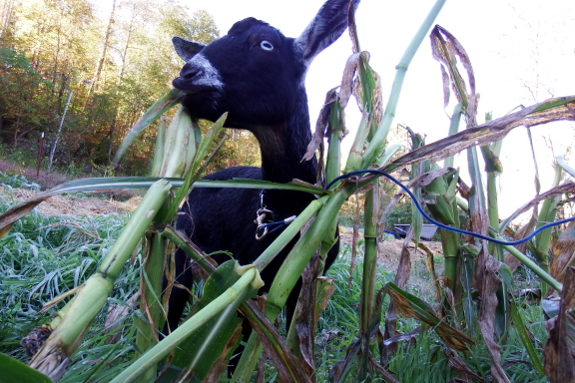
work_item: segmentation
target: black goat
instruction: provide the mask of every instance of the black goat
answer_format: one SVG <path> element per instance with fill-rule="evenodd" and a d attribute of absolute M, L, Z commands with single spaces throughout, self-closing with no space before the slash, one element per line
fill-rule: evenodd
<path fill-rule="evenodd" d="M 298 179 L 312 183 L 316 182 L 317 161 L 301 161 L 311 137 L 307 99 L 304 83 L 307 68 L 315 56 L 341 36 L 347 25 L 348 0 L 328 0 L 302 34 L 296 39 L 284 37 L 278 30 L 259 20 L 248 18 L 234 24 L 227 35 L 206 46 L 174 37 L 173 42 L 176 51 L 186 62 L 178 78 L 173 81 L 174 87 L 187 93 L 182 103 L 189 113 L 196 117 L 214 121 L 228 111 L 227 127 L 250 130 L 259 141 L 263 167 L 234 167 L 211 174 L 205 179 L 222 180 L 233 178 L 260 179 L 282 183 Z M 250 264 L 277 237 L 277 233 L 270 234 L 258 242 L 255 238 L 256 227 L 254 220 L 261 203 L 260 191 L 249 189 L 229 189 L 195 188 L 191 193 L 177 224 L 179 230 L 184 230 L 199 247 L 207 253 L 222 250 L 230 251 L 240 264 Z M 279 221 L 299 213 L 315 198 L 309 193 L 269 190 L 264 193 L 264 206 L 271 211 L 267 217 L 273 221 Z M 172 330 L 176 328 L 189 294 L 185 290 L 174 288 L 170 297 L 168 324 Z M 177 283 L 190 287 L 193 279 L 186 255 L 179 251 L 176 256 L 176 269 Z M 266 284 L 261 291 L 266 292 L 289 250 L 289 245 L 263 271 L 262 278 Z M 285 305 L 289 317 L 293 312 L 299 291 L 297 286 Z M 338 249 L 334 246 L 327 257 L 326 268 L 335 260 Z M 228 258 L 222 254 L 213 256 L 219 264 Z M 356 8 L 360 0 L 352 0 L 352 8 Z"/>

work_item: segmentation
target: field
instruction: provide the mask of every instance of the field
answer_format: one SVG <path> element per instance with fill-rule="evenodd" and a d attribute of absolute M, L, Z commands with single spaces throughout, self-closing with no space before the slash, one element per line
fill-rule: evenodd
<path fill-rule="evenodd" d="M 23 361 L 29 360 L 19 342 L 31 329 L 47 320 L 46 314 L 38 315 L 43 304 L 68 290 L 74 289 L 88 278 L 102 255 L 106 253 L 115 241 L 129 214 L 139 199 L 135 197 L 126 202 L 120 202 L 105 198 L 88 197 L 76 194 L 55 197 L 43 203 L 28 217 L 24 219 L 2 241 L 2 285 L 1 294 L 3 303 L 0 347 L 2 352 Z M 139 258 L 137 255 L 124 269 L 105 308 L 98 315 L 61 382 L 75 382 L 85 381 L 106 382 L 129 363 L 134 352 L 135 330 L 134 321 L 141 313 L 133 301 L 139 285 Z M 346 358 L 345 350 L 357 341 L 358 318 L 356 312 L 360 304 L 363 249 L 364 240 L 360 232 L 357 239 L 358 262 L 350 280 L 350 266 L 353 233 L 350 229 L 342 228 L 341 256 L 327 275 L 334 279 L 335 293 L 319 320 L 315 344 L 317 382 L 327 381 L 332 367 Z M 397 326 L 398 333 L 413 334 L 403 341 L 389 363 L 389 369 L 399 382 L 443 382 L 457 374 L 448 366 L 449 360 L 442 351 L 442 342 L 428 330 L 412 333 L 420 326 L 416 320 L 400 317 Z M 434 287 L 426 265 L 427 253 L 422 250 L 415 252 L 412 244 L 410 248 L 412 268 L 405 290 L 431 303 L 434 299 Z M 534 379 L 530 372 L 530 364 L 516 334 L 513 330 L 508 336 L 509 344 L 502 350 L 509 373 L 515 382 L 548 381 L 544 378 Z M 379 242 L 377 277 L 378 289 L 393 280 L 398 266 L 403 241 L 387 237 Z M 16 199 L 31 197 L 34 191 L 5 187 L 0 190 L 3 210 Z M 541 343 L 545 337 L 540 310 L 525 305 L 525 313 L 533 322 L 534 335 Z M 474 348 L 476 367 L 488 375 L 489 361 L 486 352 L 480 348 Z M 441 262 L 442 252 L 440 242 L 424 242 L 438 265 L 436 272 L 442 274 Z M 266 381 L 274 382 L 277 376 L 269 362 L 261 366 Z M 384 303 L 382 313 L 386 311 L 388 303 Z"/>

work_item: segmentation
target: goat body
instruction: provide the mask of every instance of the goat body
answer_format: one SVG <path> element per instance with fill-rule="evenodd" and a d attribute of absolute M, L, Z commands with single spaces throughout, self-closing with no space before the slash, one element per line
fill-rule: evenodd
<path fill-rule="evenodd" d="M 228 111 L 227 127 L 251 130 L 260 144 L 262 167 L 234 167 L 211 174 L 205 179 L 224 180 L 235 178 L 259 179 L 283 183 L 298 179 L 312 183 L 316 183 L 317 161 L 301 161 L 311 137 L 307 98 L 304 85 L 307 68 L 315 56 L 337 39 L 346 28 L 349 0 L 328 0 L 302 34 L 296 39 L 284 37 L 278 30 L 259 20 L 248 18 L 234 24 L 227 35 L 206 46 L 176 37 L 172 40 L 176 51 L 186 62 L 178 78 L 173 81 L 174 87 L 187 93 L 182 103 L 189 113 L 196 117 L 214 121 Z M 256 225 L 254 221 L 261 200 L 260 191 L 252 189 L 196 188 L 190 194 L 177 224 L 206 254 L 220 250 L 230 251 L 240 264 L 251 264 L 279 234 L 272 233 L 259 242 L 255 238 Z M 298 214 L 314 199 L 312 195 L 300 192 L 269 190 L 265 193 L 264 204 L 271 212 L 271 220 L 278 221 Z M 188 292 L 173 288 L 167 322 L 172 330 L 176 327 L 188 298 Z M 190 288 L 193 279 L 185 254 L 179 251 L 176 255 L 176 282 Z M 277 256 L 263 271 L 262 278 L 266 284 L 261 291 L 266 292 L 293 243 Z M 293 312 L 299 291 L 297 286 L 286 303 L 288 314 Z M 326 268 L 334 261 L 338 249 L 335 245 L 328 255 Z M 220 263 L 228 258 L 220 253 L 213 258 Z M 351 0 L 353 10 L 357 7 L 359 0 Z"/>

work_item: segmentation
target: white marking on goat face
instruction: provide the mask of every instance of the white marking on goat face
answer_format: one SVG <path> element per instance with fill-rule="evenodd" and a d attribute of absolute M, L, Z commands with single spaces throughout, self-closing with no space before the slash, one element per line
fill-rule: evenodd
<path fill-rule="evenodd" d="M 193 82 L 194 85 L 203 86 L 214 88 L 218 90 L 222 90 L 224 86 L 221 76 L 219 72 L 203 54 L 197 53 L 188 63 L 193 66 L 200 69 L 198 76 L 194 77 Z"/>

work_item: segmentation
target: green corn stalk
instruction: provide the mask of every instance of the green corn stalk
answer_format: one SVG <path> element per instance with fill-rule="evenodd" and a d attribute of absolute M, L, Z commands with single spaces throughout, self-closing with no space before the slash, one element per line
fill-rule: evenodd
<path fill-rule="evenodd" d="M 235 312 L 238 303 L 246 299 L 248 295 L 258 290 L 263 284 L 256 269 L 252 266 L 246 266 L 240 267 L 236 265 L 233 272 L 239 277 L 235 283 L 225 290 L 225 292 L 213 300 L 169 335 L 161 342 L 156 345 L 136 361 L 121 374 L 109 383 L 117 383 L 140 382 L 143 374 L 163 360 L 166 356 L 186 339 L 191 334 L 212 318 L 220 313 L 226 313 Z"/>
<path fill-rule="evenodd" d="M 283 307 L 290 293 L 297 282 L 303 270 L 318 247 L 320 247 L 323 240 L 329 232 L 341 206 L 356 187 L 348 184 L 331 194 L 314 201 L 297 218 L 278 238 L 271 246 L 275 245 L 282 238 L 291 227 L 302 215 L 308 216 L 317 210 L 317 216 L 307 231 L 301 236 L 280 268 L 272 283 L 267 297 L 266 310 L 266 316 L 272 323 Z M 257 338 L 256 334 L 252 333 L 245 348 L 233 377 L 233 382 L 244 382 L 249 380 L 262 352 L 262 347 Z M 255 262 L 255 264 L 268 264 L 260 258 L 269 257 L 268 249 Z"/>
<path fill-rule="evenodd" d="M 166 239 L 158 231 L 153 231 L 146 234 L 142 251 L 143 264 L 140 282 L 140 305 L 143 315 L 137 319 L 136 324 L 138 330 L 136 334 L 136 344 L 138 351 L 142 354 L 152 347 L 159 341 L 157 329 L 162 329 L 166 315 L 162 302 L 162 286 L 165 262 L 168 246 Z M 180 105 L 176 114 L 171 123 L 168 127 L 161 123 L 158 133 L 158 139 L 152 169 L 152 175 L 162 177 L 181 177 L 188 174 L 187 185 L 198 177 L 191 172 L 201 141 L 201 134 L 198 121 L 192 118 Z M 171 220 L 177 207 L 166 200 L 154 221 L 154 226 L 161 227 Z M 155 378 L 157 367 L 155 366 L 148 369 L 143 375 L 142 379 L 147 380 Z M 185 181 L 181 189 L 187 190 Z"/>
<path fill-rule="evenodd" d="M 426 199 L 434 200 L 432 204 L 427 203 L 427 207 L 433 218 L 444 224 L 449 225 L 456 228 L 460 227 L 458 211 L 455 197 L 456 187 L 459 175 L 457 172 L 435 178 L 429 185 L 422 187 L 426 194 Z M 457 285 L 459 279 L 458 266 L 461 254 L 460 241 L 461 241 L 459 233 L 439 228 L 443 250 L 445 267 L 444 272 L 446 278 L 446 287 L 450 288 L 456 295 L 459 289 Z"/>
<path fill-rule="evenodd" d="M 553 278 L 547 271 L 540 267 L 537 263 L 532 260 L 526 255 L 521 252 L 511 245 L 501 245 L 506 250 L 512 255 L 521 261 L 521 263 L 530 269 L 544 281 L 551 286 L 560 293 L 561 293 L 563 289 L 562 284 Z M 489 231 L 489 235 L 494 238 L 501 241 L 505 240 L 497 231 L 490 227 Z M 462 209 L 467 210 L 469 207 L 467 201 L 457 197 L 457 203 Z"/>
<path fill-rule="evenodd" d="M 367 132 L 366 136 L 369 143 L 361 157 L 352 157 L 350 153 L 346 167 L 346 171 L 358 170 L 357 165 L 361 162 L 360 168 L 369 168 L 373 163 L 377 163 L 377 157 L 385 150 L 385 143 L 397 106 L 403 83 L 407 70 L 412 59 L 432 25 L 444 2 L 439 0 L 434 5 L 419 29 L 396 67 L 397 71 L 383 117 L 377 128 L 367 125 Z M 360 335 L 370 333 L 371 327 L 374 323 L 376 304 L 376 291 L 375 287 L 376 279 L 377 247 L 377 223 L 374 217 L 373 212 L 377 196 L 372 189 L 365 194 L 364 221 L 364 230 L 365 246 L 364 265 L 362 283 L 362 301 L 360 317 Z M 374 85 L 370 70 L 360 65 L 360 79 L 363 89 L 363 104 L 369 114 L 374 112 L 372 95 Z M 365 357 L 360 364 L 359 379 L 366 379 L 368 375 L 367 368 L 368 344 L 363 344 L 364 350 L 361 354 Z M 364 134 L 361 128 L 355 141 Z M 359 63 L 365 63 L 362 57 Z M 421 220 L 421 216 L 415 220 Z"/>
<path fill-rule="evenodd" d="M 458 103 L 454 108 L 450 121 L 450 125 L 449 129 L 448 136 L 452 136 L 458 132 L 462 114 L 462 104 Z M 444 167 L 454 167 L 454 157 L 452 156 L 445 159 L 444 163 Z"/>
<path fill-rule="evenodd" d="M 161 177 L 183 177 L 190 172 L 192 164 L 201 141 L 201 132 L 197 121 L 184 111 L 183 107 L 180 105 L 176 114 L 170 125 L 166 129 L 165 124 L 160 124 L 156 146 L 157 153 L 154 157 L 153 165 L 151 175 Z"/>
<path fill-rule="evenodd" d="M 491 228 L 499 228 L 499 216 L 497 184 L 497 178 L 503 170 L 499 158 L 503 141 L 501 140 L 488 145 L 481 146 L 481 151 L 485 165 L 485 170 L 487 173 L 487 214 Z M 505 332 L 511 319 L 508 298 L 507 284 L 502 284 L 497 293 L 498 303 L 496 311 L 495 322 L 497 332 L 501 335 Z M 504 262 L 504 254 L 502 246 L 489 241 L 488 248 L 489 254 L 493 255 L 499 262 Z M 487 113 L 486 122 L 491 121 L 491 115 Z"/>
<path fill-rule="evenodd" d="M 374 189 L 377 184 L 377 180 L 375 180 L 372 187 L 365 193 L 364 212 L 364 238 L 365 244 L 362 283 L 362 290 L 360 310 L 360 323 L 359 334 L 369 333 L 375 316 L 377 269 L 377 224 L 375 210 L 378 205 L 377 202 L 378 194 Z M 372 69 L 362 55 L 359 62 L 359 78 L 363 90 L 362 95 L 362 102 L 364 106 L 365 112 L 369 116 L 375 116 L 376 110 L 375 101 L 373 95 L 378 91 L 377 86 Z M 367 375 L 368 352 L 362 352 L 363 359 L 360 364 L 360 370 L 359 375 L 363 377 Z M 367 131 L 367 141 L 372 140 L 376 129 L 376 121 L 372 118 Z M 368 350 L 370 344 L 361 344 L 364 351 Z"/>
<path fill-rule="evenodd" d="M 535 237 L 536 246 L 533 250 L 533 254 L 536 259 L 539 266 L 540 267 L 547 272 L 549 271 L 549 265 L 548 261 L 549 257 L 549 249 L 551 241 L 552 232 L 553 228 L 548 228 L 539 233 Z M 557 205 L 561 197 L 547 198 L 543 203 L 538 218 L 538 222 L 537 229 L 547 223 L 555 220 L 557 211 Z M 556 187 L 560 184 L 562 175 L 562 167 L 555 163 L 555 174 L 552 187 Z M 541 296 L 545 297 L 549 288 L 543 279 L 541 282 Z"/>
<path fill-rule="evenodd" d="M 334 97 L 334 101 L 324 108 L 328 108 L 329 117 L 328 128 L 328 150 L 325 171 L 325 182 L 329 183 L 340 175 L 341 163 L 341 142 L 345 128 L 344 117 L 344 111 L 339 99 L 339 97 Z M 286 337 L 286 345 L 293 351 L 296 356 L 300 356 L 299 338 L 297 334 L 296 323 L 296 318 L 298 314 L 297 307 Z M 332 227 L 325 239 L 322 241 L 321 260 L 318 272 L 323 271 L 325 264 L 324 260 L 328 252 L 337 240 L 334 235 L 337 229 L 337 220 L 334 220 Z"/>
<path fill-rule="evenodd" d="M 167 181 L 160 180 L 153 185 L 146 194 L 113 247 L 103 260 L 96 273 L 87 280 L 84 286 L 73 299 L 72 303 L 61 317 L 61 321 L 40 350 L 30 362 L 30 366 L 47 375 L 56 381 L 60 379 L 64 372 L 70 357 L 78 347 L 90 323 L 103 306 L 112 290 L 114 283 L 120 272 L 138 244 L 144 233 L 163 204 L 171 187 Z"/>
<path fill-rule="evenodd" d="M 341 163 L 341 142 L 343 135 L 345 125 L 343 119 L 344 111 L 338 99 L 331 105 L 330 112 L 328 151 L 326 166 L 326 183 L 329 183 L 340 175 Z"/>
<path fill-rule="evenodd" d="M 140 307 L 143 316 L 138 317 L 136 324 L 138 331 L 136 337 L 137 355 L 143 354 L 158 342 L 158 337 L 157 328 L 161 329 L 163 326 L 165 315 L 162 304 L 162 290 L 163 272 L 168 246 L 166 239 L 156 232 L 148 232 L 145 236 L 145 245 L 142 250 L 143 264 L 140 276 Z M 156 374 L 156 367 L 152 367 L 144 373 L 142 381 L 146 381 L 155 378 Z"/>

